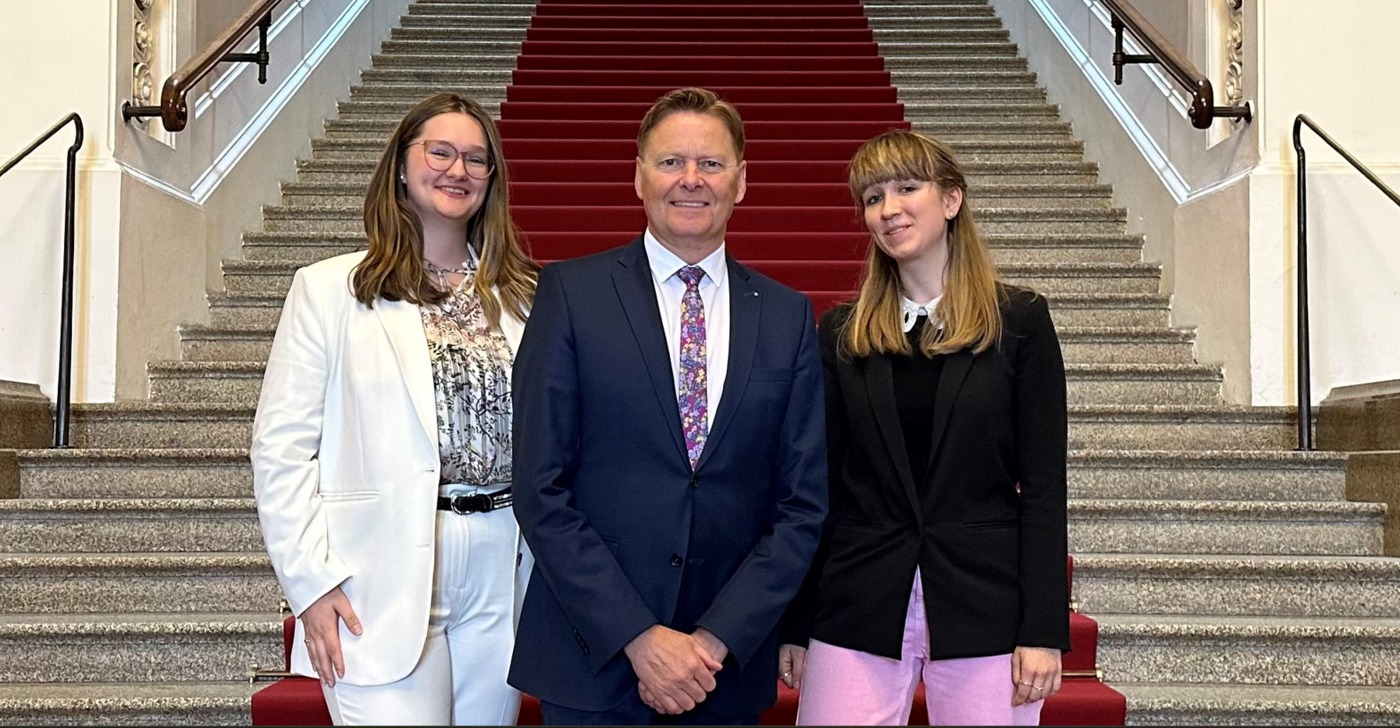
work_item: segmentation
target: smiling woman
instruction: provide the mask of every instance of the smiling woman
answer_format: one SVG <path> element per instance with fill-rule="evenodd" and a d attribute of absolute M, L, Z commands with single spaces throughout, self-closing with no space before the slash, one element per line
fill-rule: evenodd
<path fill-rule="evenodd" d="M 505 682 L 514 638 L 516 595 L 533 561 L 521 543 L 512 510 L 512 365 L 534 293 L 536 266 L 522 251 L 508 209 L 506 174 L 495 124 L 478 103 L 460 96 L 440 93 L 412 107 L 389 139 L 367 190 L 364 217 L 369 249 L 312 264 L 297 271 L 277 329 L 260 395 L 251 447 L 258 512 L 271 562 L 298 621 L 292 671 L 317 677 L 336 725 L 433 724 L 514 724 L 520 695 Z"/>

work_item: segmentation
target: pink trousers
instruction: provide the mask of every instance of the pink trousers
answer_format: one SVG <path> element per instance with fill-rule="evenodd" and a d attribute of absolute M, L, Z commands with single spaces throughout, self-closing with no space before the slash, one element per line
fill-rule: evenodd
<path fill-rule="evenodd" d="M 906 619 L 900 660 L 896 660 L 812 640 L 808 650 L 796 725 L 907 725 L 917 685 L 923 679 L 930 725 L 979 725 L 1038 726 L 1042 701 L 1012 707 L 1013 686 L 1010 654 L 972 658 L 929 660 L 929 636 L 921 580 L 916 572 Z"/>

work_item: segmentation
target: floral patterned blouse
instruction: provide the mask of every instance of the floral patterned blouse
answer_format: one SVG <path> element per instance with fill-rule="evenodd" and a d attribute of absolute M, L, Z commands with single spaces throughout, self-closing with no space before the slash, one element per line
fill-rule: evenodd
<path fill-rule="evenodd" d="M 466 266 L 464 270 L 448 271 L 428 263 L 429 273 L 445 283 L 447 273 L 465 273 L 462 281 L 442 303 L 421 305 L 420 309 L 433 369 L 442 483 L 481 485 L 511 482 L 511 440 L 512 416 L 510 383 L 513 354 L 502 332 L 490 328 L 474 285 L 475 266 Z"/>

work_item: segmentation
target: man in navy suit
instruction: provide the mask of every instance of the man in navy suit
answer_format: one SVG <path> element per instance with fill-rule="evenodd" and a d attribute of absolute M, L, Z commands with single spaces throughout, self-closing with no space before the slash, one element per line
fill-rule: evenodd
<path fill-rule="evenodd" d="M 804 296 L 737 263 L 725 253 L 725 227 L 746 186 L 743 127 L 735 108 L 705 89 L 680 89 L 661 97 L 644 118 L 639 131 L 635 187 L 648 215 L 647 231 L 627 246 L 545 267 L 514 367 L 514 510 L 536 562 L 524 601 L 510 675 L 510 684 L 540 699 L 545 724 L 753 724 L 776 699 L 779 617 L 795 594 L 815 553 L 827 504 L 822 377 L 812 306 Z"/>

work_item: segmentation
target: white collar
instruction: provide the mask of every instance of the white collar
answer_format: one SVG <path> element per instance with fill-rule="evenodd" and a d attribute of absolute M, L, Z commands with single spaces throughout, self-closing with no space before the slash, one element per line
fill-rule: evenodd
<path fill-rule="evenodd" d="M 659 284 L 675 276 L 678 271 L 689 264 L 663 245 L 648 228 L 644 235 L 644 244 L 653 277 Z M 705 276 L 717 286 L 722 283 L 727 272 L 725 253 L 726 244 L 722 243 L 717 249 L 696 264 L 705 271 Z"/>
<path fill-rule="evenodd" d="M 938 328 L 943 328 L 943 323 L 934 316 L 934 312 L 943 295 L 938 296 L 923 304 L 916 303 L 902 294 L 900 298 L 901 316 L 901 323 L 903 332 L 907 333 L 912 330 L 919 316 L 926 316 Z"/>

